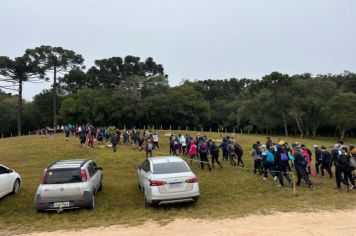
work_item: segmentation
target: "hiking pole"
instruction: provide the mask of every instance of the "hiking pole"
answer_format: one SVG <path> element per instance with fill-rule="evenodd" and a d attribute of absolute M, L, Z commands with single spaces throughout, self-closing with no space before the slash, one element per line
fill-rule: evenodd
<path fill-rule="evenodd" d="M 291 172 L 292 176 L 293 191 L 293 195 L 296 196 L 296 189 L 295 176 L 293 172 Z"/>

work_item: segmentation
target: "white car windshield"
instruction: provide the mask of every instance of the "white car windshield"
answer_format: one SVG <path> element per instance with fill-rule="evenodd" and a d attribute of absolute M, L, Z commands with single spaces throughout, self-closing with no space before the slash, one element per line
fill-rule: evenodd
<path fill-rule="evenodd" d="M 190 168 L 183 162 L 170 162 L 166 163 L 157 163 L 153 165 L 153 173 L 156 174 L 168 174 L 175 173 L 190 172 Z"/>

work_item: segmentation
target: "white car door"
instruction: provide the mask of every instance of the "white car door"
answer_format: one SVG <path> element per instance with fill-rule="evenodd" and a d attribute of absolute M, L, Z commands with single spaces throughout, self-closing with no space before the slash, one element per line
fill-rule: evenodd
<path fill-rule="evenodd" d="M 8 173 L 8 169 L 2 166 L 0 166 L 0 197 L 1 197 L 11 192 L 12 190 L 12 184 L 13 186 L 12 179 L 12 173 Z"/>

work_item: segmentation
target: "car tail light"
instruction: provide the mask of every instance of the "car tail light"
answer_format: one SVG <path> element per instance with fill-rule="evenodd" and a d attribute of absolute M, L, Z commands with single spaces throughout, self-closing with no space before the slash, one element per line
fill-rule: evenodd
<path fill-rule="evenodd" d="M 199 182 L 198 178 L 194 178 L 196 177 L 189 179 L 184 182 L 191 183 L 198 183 Z"/>
<path fill-rule="evenodd" d="M 79 201 L 79 205 L 85 205 L 85 200 L 81 199 Z"/>
<path fill-rule="evenodd" d="M 161 186 L 166 184 L 166 182 L 164 181 L 160 181 L 150 180 L 150 186 Z"/>
<path fill-rule="evenodd" d="M 41 208 L 45 208 L 45 203 L 44 202 L 40 202 L 39 207 Z"/>
<path fill-rule="evenodd" d="M 88 177 L 86 171 L 83 169 L 81 169 L 81 176 L 82 182 L 86 182 L 88 179 Z"/>

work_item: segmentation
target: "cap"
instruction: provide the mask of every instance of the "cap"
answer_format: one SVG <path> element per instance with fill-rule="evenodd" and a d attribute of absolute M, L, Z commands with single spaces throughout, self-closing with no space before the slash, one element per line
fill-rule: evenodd
<path fill-rule="evenodd" d="M 315 148 L 317 148 L 319 146 L 316 144 L 312 146 Z"/>

